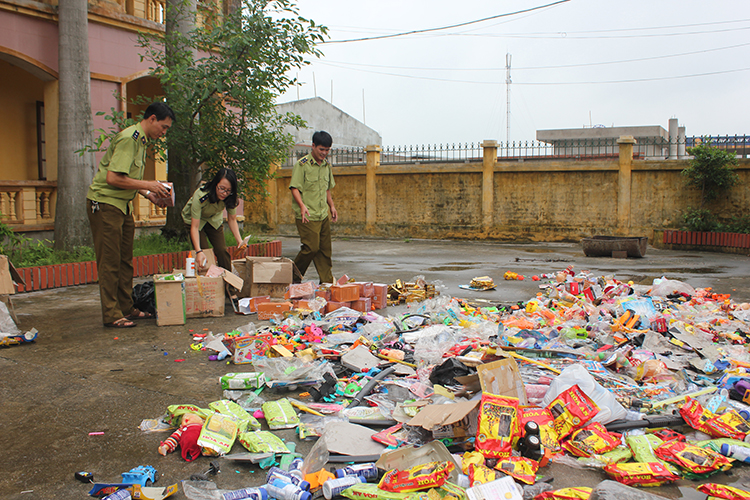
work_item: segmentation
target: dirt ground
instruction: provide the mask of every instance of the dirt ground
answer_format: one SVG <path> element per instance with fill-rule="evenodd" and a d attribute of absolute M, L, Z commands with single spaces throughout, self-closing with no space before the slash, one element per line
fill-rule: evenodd
<path fill-rule="evenodd" d="M 91 285 L 14 295 L 13 300 L 22 330 L 37 328 L 40 333 L 37 342 L 0 350 L 0 417 L 3 424 L 0 439 L 4 474 L 0 478 L 0 499 L 86 498 L 89 487 L 73 479 L 75 471 L 91 471 L 97 482 L 118 482 L 120 474 L 138 465 L 153 465 L 159 472 L 158 486 L 172 484 L 208 469 L 209 458 L 202 457 L 193 463 L 184 462 L 177 453 L 162 458 L 156 451 L 165 434 L 141 432 L 137 427 L 143 419 L 160 417 L 170 404 L 191 403 L 203 406 L 222 397 L 218 377 L 237 368 L 225 362 L 209 361 L 207 353 L 190 350 L 191 333 L 209 331 L 220 334 L 252 321 L 259 324 L 254 316 L 234 315 L 228 302 L 225 317 L 188 320 L 186 326 L 157 328 L 154 320 L 141 321 L 137 328 L 115 330 L 102 327 L 97 286 Z M 339 240 L 334 241 L 334 275 L 348 274 L 356 279 L 388 283 L 422 274 L 428 281 L 441 281 L 444 294 L 503 303 L 527 300 L 536 294 L 538 284 L 529 280 L 504 282 L 501 275 L 508 270 L 527 275 L 558 271 L 568 266 L 645 283 L 662 276 L 685 281 L 696 287 L 712 286 L 717 293 L 731 293 L 736 301 L 750 301 L 750 260 L 747 256 L 649 249 L 645 259 L 586 258 L 577 244 L 513 244 L 437 241 Z M 231 489 L 264 484 L 266 474 L 256 466 L 221 460 L 221 473 L 214 479 L 220 488 Z M 594 486 L 606 477 L 602 472 L 555 465 L 539 472 L 554 477 L 554 486 Z M 704 499 L 693 489 L 698 483 L 683 480 L 674 485 L 648 490 L 672 498 Z M 711 481 L 750 489 L 750 466 L 739 465 L 728 474 L 714 476 Z M 497 290 L 480 294 L 459 289 L 475 276 L 490 275 L 499 285 Z M 284 256 L 295 257 L 298 240 L 282 237 Z M 279 431 L 281 438 L 297 441 L 293 431 Z M 304 454 L 312 443 L 304 442 L 297 447 Z M 266 391 L 262 394 L 268 398 L 285 396 Z M 386 309 L 385 314 L 398 314 L 402 309 Z M 317 279 L 313 268 L 306 278 Z M 185 498 L 181 490 L 173 499 Z"/>

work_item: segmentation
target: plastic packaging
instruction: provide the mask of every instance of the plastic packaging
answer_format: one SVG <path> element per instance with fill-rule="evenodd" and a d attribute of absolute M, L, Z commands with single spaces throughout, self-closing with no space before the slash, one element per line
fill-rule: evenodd
<path fill-rule="evenodd" d="M 591 420 L 605 424 L 618 419 L 626 418 L 627 412 L 623 407 L 616 399 L 614 394 L 597 383 L 588 371 L 581 364 L 575 364 L 565 368 L 560 375 L 553 380 L 548 391 L 543 399 L 543 403 L 546 407 L 560 394 L 571 387 L 576 385 L 598 405 L 599 411 Z"/>
<path fill-rule="evenodd" d="M 289 472 L 284 471 L 277 467 L 271 467 L 268 472 L 266 477 L 267 483 L 272 484 L 276 479 L 294 485 L 300 489 L 308 492 L 310 488 L 310 483 Z"/>
<path fill-rule="evenodd" d="M 261 488 L 243 488 L 243 489 L 227 492 L 223 493 L 222 500 L 267 500 L 268 494 L 266 490 Z"/>
<path fill-rule="evenodd" d="M 301 480 L 304 479 L 304 475 L 301 470 L 304 465 L 304 462 L 302 458 L 298 457 L 298 458 L 293 459 L 289 465 L 288 472 L 293 475 L 297 477 Z"/>
<path fill-rule="evenodd" d="M 308 491 L 304 491 L 293 484 L 288 483 L 278 479 L 262 487 L 267 490 L 269 496 L 278 500 L 311 500 L 312 496 Z"/>
<path fill-rule="evenodd" d="M 195 259 L 192 255 L 193 255 L 191 251 L 190 257 L 187 257 L 185 263 L 185 271 L 186 269 L 185 276 L 188 277 L 195 277 L 196 264 Z"/>
<path fill-rule="evenodd" d="M 363 463 L 361 464 L 353 464 L 341 469 L 336 469 L 336 477 L 341 478 L 347 476 L 357 475 L 369 480 L 378 478 L 378 469 L 375 463 Z"/>
<path fill-rule="evenodd" d="M 341 495 L 341 492 L 356 484 L 367 482 L 362 476 L 346 476 L 336 479 L 330 479 L 324 483 L 322 488 L 324 497 L 328 500 Z"/>
<path fill-rule="evenodd" d="M 130 500 L 132 497 L 130 493 L 127 489 L 123 488 L 116 491 L 107 496 L 102 500 Z"/>
<path fill-rule="evenodd" d="M 721 444 L 721 454 L 728 457 L 743 461 L 744 462 L 750 464 L 750 447 L 746 447 L 735 445 Z"/>

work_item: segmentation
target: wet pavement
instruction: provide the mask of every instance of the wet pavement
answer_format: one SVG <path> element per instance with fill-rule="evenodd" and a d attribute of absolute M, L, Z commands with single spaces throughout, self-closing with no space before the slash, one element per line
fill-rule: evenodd
<path fill-rule="evenodd" d="M 156 449 L 166 434 L 141 432 L 138 427 L 142 419 L 159 417 L 171 404 L 192 403 L 203 407 L 222 397 L 218 377 L 237 368 L 225 362 L 209 361 L 207 353 L 190 350 L 191 333 L 207 331 L 223 333 L 251 321 L 258 323 L 254 316 L 235 315 L 227 302 L 227 312 L 223 318 L 193 319 L 181 327 L 157 327 L 154 320 L 144 320 L 132 329 L 109 329 L 101 326 L 98 286 L 92 285 L 14 295 L 13 301 L 22 330 L 37 328 L 40 333 L 36 343 L 0 349 L 0 417 L 3 423 L 0 444 L 4 474 L 0 478 L 0 498 L 17 499 L 85 498 L 89 487 L 73 479 L 75 471 L 92 471 L 97 482 L 118 482 L 121 474 L 138 465 L 154 465 L 160 474 L 158 485 L 166 486 L 207 470 L 209 459 L 204 457 L 188 464 L 176 453 L 161 458 Z M 359 280 L 387 283 L 420 275 L 430 282 L 441 281 L 443 294 L 500 303 L 526 301 L 538 292 L 538 283 L 531 281 L 530 276 L 558 271 L 568 266 L 645 284 L 661 276 L 684 281 L 695 287 L 712 287 L 718 293 L 730 293 L 736 302 L 750 301 L 750 258 L 739 255 L 649 249 L 644 259 L 586 258 L 577 244 L 513 244 L 443 241 L 340 239 L 334 241 L 334 276 L 345 273 Z M 258 467 L 222 461 L 222 472 L 215 478 L 219 487 L 231 489 L 265 483 L 265 474 Z M 554 487 L 593 486 L 606 477 L 601 471 L 576 469 L 555 465 L 539 472 L 554 476 Z M 705 498 L 691 489 L 699 483 L 682 480 L 674 485 L 647 490 L 672 498 Z M 739 466 L 729 473 L 711 477 L 711 481 L 747 488 L 750 483 L 750 466 Z M 498 286 L 495 291 L 475 292 L 459 289 L 475 276 L 490 275 Z M 293 258 L 299 246 L 296 238 L 282 238 L 284 256 Z M 502 276 L 508 270 L 527 276 L 525 281 L 503 281 Z M 282 438 L 294 440 L 294 431 L 277 431 Z M 386 314 L 402 312 L 406 306 L 386 309 Z M 311 443 L 302 443 L 298 450 L 305 454 Z M 305 278 L 317 279 L 313 267 Z M 181 491 L 172 498 L 185 498 Z"/>

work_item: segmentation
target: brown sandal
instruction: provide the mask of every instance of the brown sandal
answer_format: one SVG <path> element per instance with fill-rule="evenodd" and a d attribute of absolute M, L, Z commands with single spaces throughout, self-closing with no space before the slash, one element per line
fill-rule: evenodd
<path fill-rule="evenodd" d="M 143 311 L 141 311 L 136 308 L 131 313 L 131 314 L 126 317 L 127 319 L 132 320 L 147 319 L 151 319 L 155 317 L 153 314 Z"/>
<path fill-rule="evenodd" d="M 131 321 L 127 318 L 123 317 L 113 322 L 104 324 L 105 327 L 114 328 L 129 328 L 137 326 L 135 322 Z"/>

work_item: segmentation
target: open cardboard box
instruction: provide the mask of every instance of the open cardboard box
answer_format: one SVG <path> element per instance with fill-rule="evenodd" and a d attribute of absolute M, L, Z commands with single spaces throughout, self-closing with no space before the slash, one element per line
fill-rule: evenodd
<path fill-rule="evenodd" d="M 238 259 L 231 262 L 236 275 L 243 279 L 244 283 L 240 290 L 238 297 L 242 298 L 268 295 L 273 298 L 283 298 L 288 286 L 292 283 L 292 273 L 293 263 L 290 259 L 281 257 L 247 257 L 243 259 Z"/>
<path fill-rule="evenodd" d="M 6 255 L 0 255 L 0 295 L 7 295 L 16 293 L 14 282 L 25 286 L 25 282 L 10 261 Z"/>

